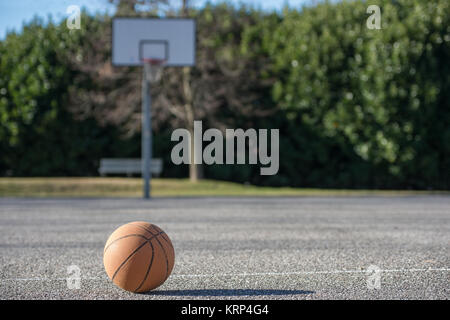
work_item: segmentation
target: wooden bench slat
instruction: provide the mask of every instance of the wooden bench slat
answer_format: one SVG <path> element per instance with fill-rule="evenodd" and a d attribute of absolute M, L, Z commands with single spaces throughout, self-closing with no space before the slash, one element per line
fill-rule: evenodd
<path fill-rule="evenodd" d="M 110 173 L 123 173 L 129 175 L 135 173 L 142 173 L 141 159 L 125 158 L 104 158 L 100 160 L 99 174 L 104 175 Z M 162 159 L 156 158 L 151 160 L 150 171 L 153 175 L 159 176 L 162 171 L 163 167 L 163 163 Z"/>

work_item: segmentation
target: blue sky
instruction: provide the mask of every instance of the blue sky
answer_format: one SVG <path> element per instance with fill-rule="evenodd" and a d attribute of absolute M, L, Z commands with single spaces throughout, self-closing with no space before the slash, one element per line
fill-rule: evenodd
<path fill-rule="evenodd" d="M 109 4 L 108 0 L 0 0 L 0 39 L 4 39 L 6 34 L 7 30 L 14 30 L 19 31 L 23 23 L 31 20 L 36 15 L 45 18 L 51 15 L 54 21 L 59 21 L 67 17 L 66 11 L 68 6 L 73 5 L 77 5 L 81 7 L 85 7 L 90 13 L 101 12 L 108 12 L 112 14 L 114 11 L 114 6 Z M 228 2 L 235 3 L 244 3 L 254 5 L 263 9 L 270 10 L 272 9 L 279 10 L 286 4 L 292 7 L 299 6 L 304 3 L 309 3 L 315 0 L 228 0 Z M 191 0 L 194 6 L 202 6 L 208 0 Z M 170 2 L 176 4 L 182 0 L 170 0 Z M 220 2 L 220 0 L 210 0 L 211 3 Z"/>

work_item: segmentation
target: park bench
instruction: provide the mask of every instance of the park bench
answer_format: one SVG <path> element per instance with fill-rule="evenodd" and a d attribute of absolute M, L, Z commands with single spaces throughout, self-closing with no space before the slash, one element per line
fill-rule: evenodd
<path fill-rule="evenodd" d="M 102 158 L 100 162 L 99 172 L 101 176 L 105 176 L 107 174 L 125 174 L 128 176 L 135 174 L 142 174 L 142 170 L 141 159 L 121 158 Z M 152 175 L 157 177 L 161 174 L 163 167 L 163 163 L 162 159 L 151 159 L 150 171 Z"/>

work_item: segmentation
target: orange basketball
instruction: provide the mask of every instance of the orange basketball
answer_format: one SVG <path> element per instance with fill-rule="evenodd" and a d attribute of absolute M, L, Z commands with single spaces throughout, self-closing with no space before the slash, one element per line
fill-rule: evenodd
<path fill-rule="evenodd" d="M 125 224 L 115 230 L 110 236 L 105 244 L 103 261 L 106 272 L 113 283 L 123 289 L 133 292 L 145 292 L 154 289 L 163 284 L 170 274 L 174 265 L 174 250 L 171 241 L 165 232 L 155 225 L 145 222 L 138 221 Z"/>

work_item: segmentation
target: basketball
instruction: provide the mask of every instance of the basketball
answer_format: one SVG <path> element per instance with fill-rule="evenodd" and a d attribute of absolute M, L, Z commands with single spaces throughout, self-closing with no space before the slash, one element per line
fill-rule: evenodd
<path fill-rule="evenodd" d="M 146 292 L 156 288 L 165 282 L 172 270 L 174 265 L 174 250 L 171 241 L 165 232 L 157 226 L 146 222 L 139 221 L 128 223 L 117 228 L 110 236 L 105 244 L 103 260 L 105 269 L 107 274 L 114 284 L 123 289 L 132 292 Z"/>

